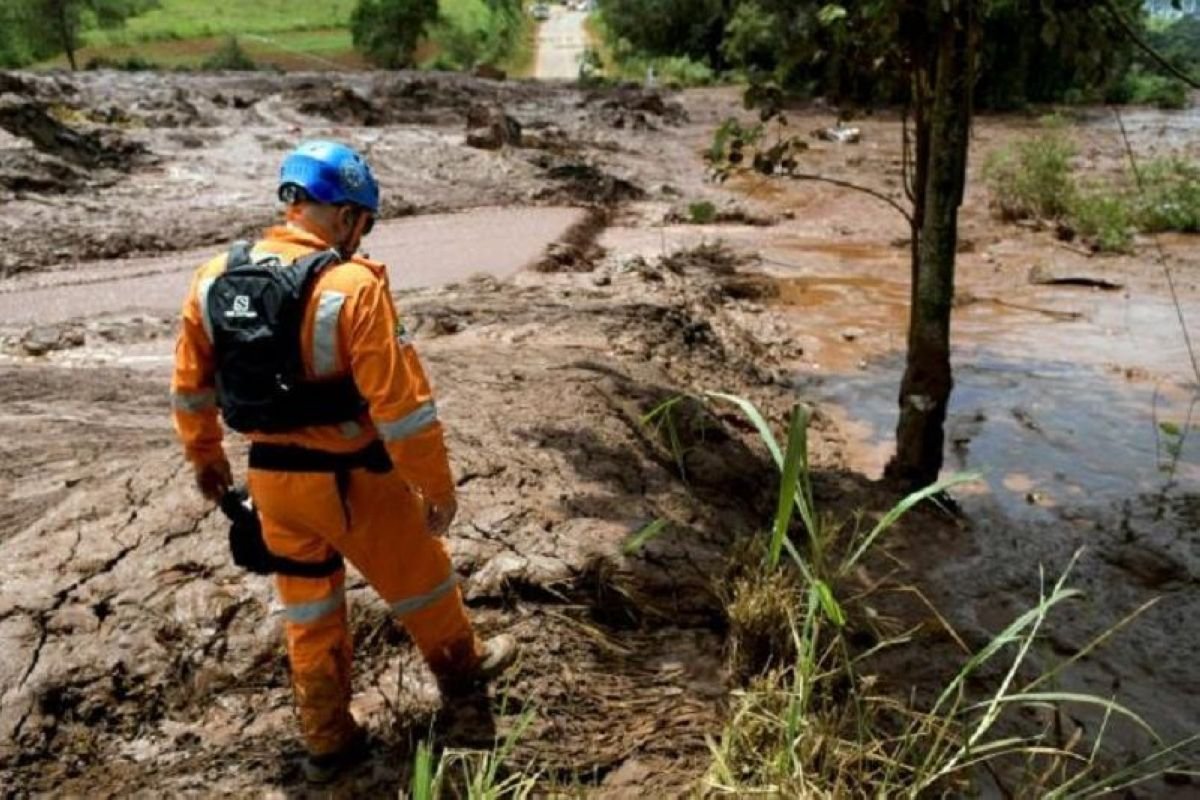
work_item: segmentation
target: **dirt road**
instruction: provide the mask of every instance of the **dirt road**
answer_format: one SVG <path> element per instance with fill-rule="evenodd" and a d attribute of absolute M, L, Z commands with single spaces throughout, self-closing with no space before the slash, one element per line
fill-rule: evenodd
<path fill-rule="evenodd" d="M 505 279 L 538 259 L 548 247 L 584 216 L 580 210 L 567 208 L 534 208 L 530 209 L 480 209 L 454 214 L 415 217 L 381 223 L 363 245 L 371 256 L 388 264 L 392 285 L 399 290 L 453 283 L 479 273 Z M 195 268 L 221 250 L 221 244 L 206 248 L 185 251 L 161 257 L 84 263 L 52 272 L 0 279 L 0 318 L 7 324 L 53 324 L 80 317 L 117 313 L 167 313 L 177 309 Z"/>
<path fill-rule="evenodd" d="M 551 17 L 539 26 L 535 77 L 542 80 L 574 80 L 578 77 L 580 61 L 587 46 L 587 36 L 584 25 L 588 13 L 564 8 L 556 4 L 551 6 Z"/>

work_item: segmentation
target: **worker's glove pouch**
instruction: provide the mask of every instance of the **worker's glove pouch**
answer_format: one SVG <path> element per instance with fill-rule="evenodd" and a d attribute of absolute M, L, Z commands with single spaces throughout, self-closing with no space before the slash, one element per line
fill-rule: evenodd
<path fill-rule="evenodd" d="M 234 564 L 256 575 L 280 574 L 301 577 L 326 577 L 335 573 L 343 567 L 343 560 L 339 553 L 321 562 L 302 562 L 270 553 L 264 540 L 260 518 L 248 493 L 243 487 L 229 490 L 221 499 L 220 507 L 230 522 L 229 545 Z"/>
<path fill-rule="evenodd" d="M 230 490 L 221 498 L 220 505 L 222 510 L 231 522 L 228 536 L 230 550 L 234 563 L 239 567 L 258 575 L 271 575 L 271 555 L 265 544 L 260 520 L 247 491 L 239 488 Z"/>

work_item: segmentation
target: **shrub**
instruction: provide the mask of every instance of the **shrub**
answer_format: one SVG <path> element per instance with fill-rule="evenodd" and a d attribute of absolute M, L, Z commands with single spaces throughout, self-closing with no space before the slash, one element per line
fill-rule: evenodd
<path fill-rule="evenodd" d="M 1180 157 L 1166 157 L 1149 162 L 1142 170 L 1143 186 L 1136 203 L 1135 214 L 1137 224 L 1140 229 L 1147 232 L 1174 231 L 1190 233 L 1200 233 L 1200 167 L 1196 163 Z"/>
<path fill-rule="evenodd" d="M 411 66 L 416 47 L 426 30 L 438 17 L 438 0 L 359 0 L 352 14 L 350 26 L 355 47 L 375 64 L 392 69 Z"/>
<path fill-rule="evenodd" d="M 1187 85 L 1177 79 L 1159 75 L 1133 71 L 1125 78 L 1129 85 L 1128 92 L 1128 102 L 1140 104 L 1151 104 L 1163 109 L 1182 109 L 1188 106 L 1189 90 Z"/>
<path fill-rule="evenodd" d="M 693 224 L 704 225 L 713 223 L 717 217 L 717 208 L 712 202 L 705 200 L 694 202 L 689 204 L 688 209 L 688 215 L 689 221 Z"/>
<path fill-rule="evenodd" d="M 258 69 L 258 65 L 254 61 L 244 50 L 235 36 L 229 36 L 218 50 L 202 62 L 201 69 L 214 70 L 251 71 Z"/>
<path fill-rule="evenodd" d="M 1071 161 L 1075 154 L 1074 146 L 1056 124 L 1051 123 L 1051 129 L 1036 137 L 1003 147 L 989 154 L 985 162 L 983 173 L 991 191 L 993 205 L 1004 219 L 1009 221 L 1032 218 L 1056 219 L 1065 215 L 1072 205 L 1074 190 Z"/>
<path fill-rule="evenodd" d="M 1110 187 L 1095 186 L 1076 191 L 1073 201 L 1070 216 L 1077 230 L 1101 252 L 1129 252 L 1132 248 L 1134 225 L 1133 214 L 1128 198 L 1120 190 Z"/>

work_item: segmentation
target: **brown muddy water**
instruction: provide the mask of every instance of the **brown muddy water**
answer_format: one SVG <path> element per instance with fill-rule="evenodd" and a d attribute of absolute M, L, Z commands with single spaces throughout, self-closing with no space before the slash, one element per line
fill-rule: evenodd
<path fill-rule="evenodd" d="M 455 213 L 423 215 L 381 222 L 362 246 L 372 257 L 387 264 L 392 287 L 402 289 L 441 285 L 482 273 L 505 279 L 539 258 L 549 244 L 560 238 L 570 226 L 584 218 L 582 210 L 566 207 L 533 208 L 478 208 Z M 192 272 L 227 246 L 216 242 L 210 247 L 153 257 L 118 259 L 66 265 L 60 268 L 0 280 L 0 322 L 51 324 L 93 314 L 128 312 L 175 312 L 181 303 Z"/>
<path fill-rule="evenodd" d="M 1107 503 L 1162 489 L 1169 476 L 1175 440 L 1163 431 L 1163 424 L 1186 428 L 1195 408 L 1195 382 L 1175 307 L 1168 297 L 1138 287 L 1106 292 L 1084 287 L 1020 285 L 992 270 L 983 258 L 964 258 L 953 323 L 955 381 L 947 427 L 947 471 L 979 471 L 984 478 L 984 490 L 1008 515 L 1053 515 L 1055 507 L 1080 503 Z M 896 395 L 902 373 L 908 306 L 907 259 L 904 250 L 860 245 L 838 248 L 784 243 L 764 250 L 765 262 L 782 281 L 779 302 L 792 309 L 812 360 L 799 369 L 801 384 L 822 403 L 836 407 L 854 433 L 853 466 L 878 478 L 889 455 L 898 413 Z M 1176 482 L 1200 487 L 1200 437 L 1186 437 L 1178 449 Z M 1184 318 L 1200 320 L 1200 302 L 1192 295 L 1182 300 Z M 1087 276 L 1097 271 L 1087 268 L 1072 273 Z"/>
<path fill-rule="evenodd" d="M 1055 508 L 1074 503 L 1105 504 L 1164 488 L 1174 463 L 1175 484 L 1200 488 L 1200 436 L 1186 436 L 1173 457 L 1175 439 L 1162 428 L 1200 422 L 1196 382 L 1176 311 L 1155 265 L 1143 264 L 1132 275 L 1103 258 L 1088 258 L 1063 247 L 1005 240 L 960 257 L 952 337 L 955 383 L 947 426 L 946 472 L 978 471 L 984 483 L 963 492 L 968 507 L 982 494 L 1017 518 L 1053 518 Z M 668 226 L 655 230 L 617 228 L 601 240 L 614 250 L 648 257 L 718 239 L 757 253 L 762 270 L 778 279 L 778 295 L 769 304 L 784 311 L 804 355 L 794 367 L 801 394 L 835 415 L 850 435 L 849 465 L 871 477 L 880 477 L 893 446 L 908 319 L 909 269 L 907 245 L 900 241 L 850 241 L 814 236 L 801 221 L 768 228 Z M 1179 259 L 1170 266 L 1186 291 L 1195 287 L 1195 277 L 1179 273 L 1197 246 L 1194 236 L 1162 236 L 1163 247 Z M 1058 277 L 1098 278 L 1120 284 L 1117 290 L 1032 283 L 1029 276 L 1034 265 Z M 1200 294 L 1184 291 L 1180 309 L 1186 319 L 1200 326 Z"/>

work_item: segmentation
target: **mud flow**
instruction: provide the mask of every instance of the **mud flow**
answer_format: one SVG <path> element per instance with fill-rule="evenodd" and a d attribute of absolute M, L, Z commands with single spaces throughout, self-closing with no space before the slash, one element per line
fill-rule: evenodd
<path fill-rule="evenodd" d="M 706 183 L 701 152 L 718 120 L 741 111 L 736 91 L 603 90 L 426 74 L 132 75 L 0 75 L 0 499 L 0 785 L 5 795 L 303 794 L 279 605 L 269 584 L 231 566 L 221 517 L 196 496 L 170 427 L 168 388 L 178 307 L 193 268 L 276 218 L 271 180 L 298 136 L 339 138 L 365 151 L 385 187 L 384 215 L 366 249 L 388 264 L 397 305 L 434 379 L 462 504 L 448 538 L 466 598 L 481 633 L 513 632 L 524 650 L 516 671 L 477 706 L 445 710 L 428 671 L 367 586 L 352 572 L 348 585 L 356 652 L 353 711 L 377 739 L 380 756 L 337 787 L 340 794 L 395 794 L 408 786 L 415 743 L 433 731 L 447 747 L 483 748 L 532 719 L 511 760 L 585 796 L 689 796 L 703 777 L 729 708 L 723 593 L 734 543 L 760 534 L 774 507 L 775 466 L 737 414 L 701 411 L 683 453 L 644 414 L 677 393 L 719 389 L 750 397 L 778 428 L 798 398 L 816 408 L 810 440 L 818 500 L 835 515 L 879 515 L 898 499 L 878 478 L 889 454 L 908 314 L 908 232 L 903 220 L 868 197 L 818 184 Z M 1133 256 L 1089 257 L 1042 231 L 997 223 L 977 178 L 967 196 L 955 318 L 956 385 L 947 434 L 947 471 L 980 471 L 982 480 L 955 493 L 960 518 L 920 511 L 894 532 L 875 572 L 919 588 L 969 647 L 978 648 L 1036 600 L 1041 574 L 1057 575 L 1082 546 L 1073 581 L 1088 597 L 1050 622 L 1035 654 L 1039 665 L 1078 653 L 1097 634 L 1146 601 L 1159 601 L 1063 679 L 1064 688 L 1120 698 L 1171 741 L 1200 729 L 1196 615 L 1200 615 L 1200 444 L 1169 433 L 1200 421 L 1195 379 L 1152 243 L 1140 240 Z M 812 170 L 898 192 L 900 121 L 885 115 L 863 120 L 861 144 L 811 143 Z M 879 666 L 883 687 L 934 690 L 963 658 L 950 636 L 932 633 L 929 608 L 896 605 L 897 624 L 922 626 L 914 648 Z M 1196 115 L 1138 111 L 1126 118 L 1139 153 L 1197 152 Z M 1072 124 L 1091 170 L 1118 171 L 1121 152 L 1111 118 L 1087 114 Z M 1194 237 L 1162 237 L 1186 321 L 1200 325 Z M 973 157 L 1035 129 L 1027 118 L 981 118 Z M 1123 764 L 1152 746 L 1142 734 L 1122 728 L 1106 738 L 1106 757 Z M 659 519 L 667 532 L 629 552 L 629 537 Z M 691 202 L 712 202 L 714 224 L 686 225 Z M 1091 735 L 1102 722 L 1088 709 L 1072 710 L 1070 723 Z M 1188 796 L 1195 786 L 1157 782 L 1143 796 Z M 826 113 L 796 112 L 798 130 L 827 127 Z"/>

